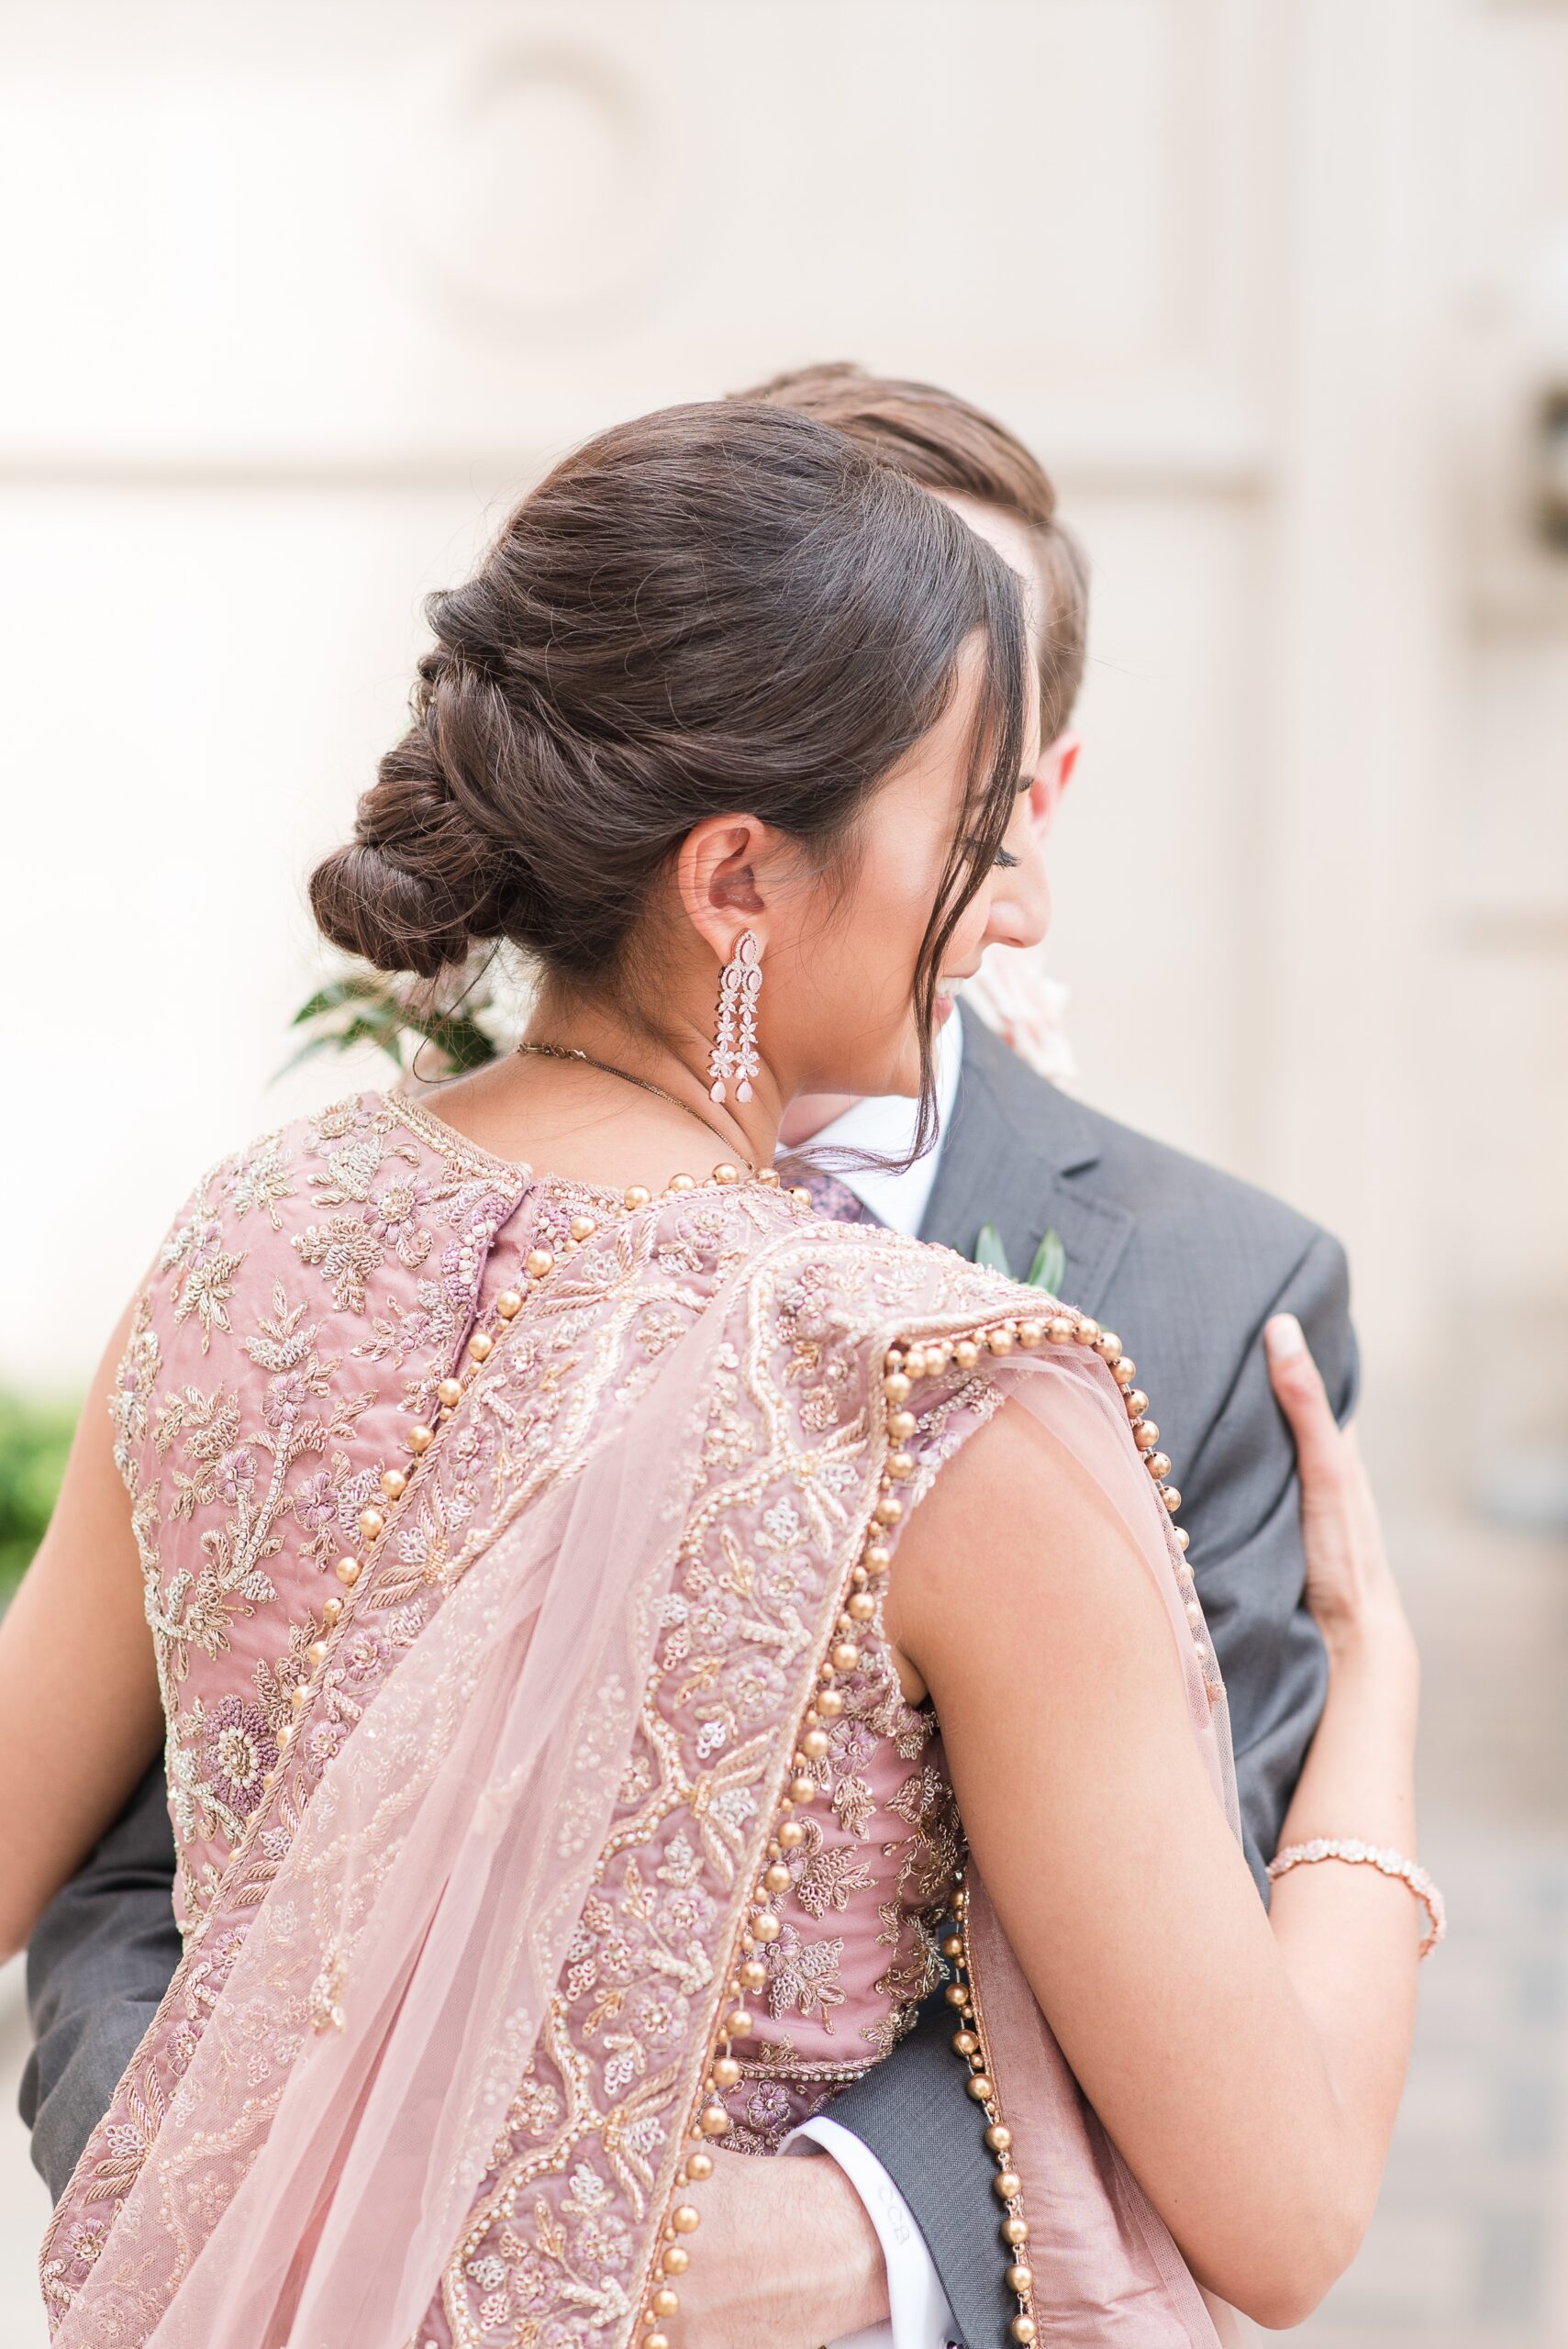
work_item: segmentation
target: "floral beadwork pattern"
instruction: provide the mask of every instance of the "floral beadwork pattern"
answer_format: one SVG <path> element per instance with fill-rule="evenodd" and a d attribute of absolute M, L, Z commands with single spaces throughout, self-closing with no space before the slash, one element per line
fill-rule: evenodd
<path fill-rule="evenodd" d="M 621 2349 L 631 2338 L 746 1909 L 822 1653 L 876 1504 L 884 1442 L 878 1379 L 888 1335 L 916 1321 L 962 1331 L 1017 1293 L 957 1257 L 871 1228 L 823 1226 L 760 1186 L 703 1186 L 608 1222 L 506 1326 L 426 1453 L 328 1642 L 297 1730 L 281 1738 L 312 1638 L 325 1557 L 461 1349 L 481 1293 L 547 1232 L 570 1231 L 582 1186 L 500 1181 L 497 1165 L 432 1133 L 433 1121 L 370 1096 L 229 1162 L 201 1186 L 128 1345 L 116 1413 L 171 1710 L 171 1752 L 190 1755 L 183 1802 L 206 1847 L 187 1885 L 203 1915 L 174 1982 L 55 2216 L 42 2270 L 54 2319 L 89 2297 L 107 2339 L 141 2338 L 194 2264 L 225 2189 L 262 2143 L 300 2046 L 339 2025 L 356 1998 L 354 1932 L 312 1933 L 310 1901 L 267 1898 L 280 1867 L 312 1844 L 310 1798 L 371 1705 L 395 1721 L 400 1664 L 509 1524 L 614 1446 L 674 1345 L 716 1314 L 677 1554 L 649 1636 L 647 1686 L 601 1685 L 571 1732 L 572 1775 L 552 1830 L 561 1871 L 585 1868 L 585 1890 L 531 2054 L 517 2062 L 485 2174 L 417 2338 L 472 2349 Z M 930 1715 L 905 1702 L 878 1614 L 864 1623 L 817 1775 L 821 1796 L 793 1858 L 739 2085 L 727 2094 L 732 2146 L 761 2153 L 895 2044 L 936 1975 L 934 1932 L 959 1864 L 959 1829 Z M 1000 1397 L 992 1370 L 930 1381 L 907 1442 L 913 1498 Z M 180 2145 L 184 2078 L 206 2032 L 251 2035 L 222 2132 Z M 395 1814 L 410 1778 L 441 1767 L 440 1724 L 413 1716 L 370 1747 Z M 268 2037 L 228 2015 L 224 1987 L 260 1920 L 280 2000 Z M 182 1314 L 192 1268 L 206 1266 L 197 1301 Z M 160 2171 L 166 2123 L 178 2188 Z M 116 2258 L 100 2259 L 118 2211 Z"/>
<path fill-rule="evenodd" d="M 401 1105 L 367 1094 L 251 1144 L 205 1175 L 162 1246 L 138 1309 L 111 1405 L 117 1464 L 128 1488 L 167 1722 L 166 1773 L 178 1860 L 177 1914 L 188 1932 L 205 1913 L 272 1766 L 307 1645 L 318 1635 L 334 1560 L 357 1547 L 359 1513 L 373 1499 L 406 1416 L 428 1413 L 473 1315 L 496 1233 L 522 1197 L 523 1170 L 507 1184 L 489 1163 L 466 1163 L 455 1134 L 449 1151 Z"/>

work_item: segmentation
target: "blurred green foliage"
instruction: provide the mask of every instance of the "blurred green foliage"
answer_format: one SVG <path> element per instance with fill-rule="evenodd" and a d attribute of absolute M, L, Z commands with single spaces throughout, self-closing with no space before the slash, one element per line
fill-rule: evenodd
<path fill-rule="evenodd" d="M 47 1527 L 60 1486 L 79 1413 L 75 1403 L 36 1404 L 0 1392 L 0 1604 L 9 1598 L 31 1559 Z"/>

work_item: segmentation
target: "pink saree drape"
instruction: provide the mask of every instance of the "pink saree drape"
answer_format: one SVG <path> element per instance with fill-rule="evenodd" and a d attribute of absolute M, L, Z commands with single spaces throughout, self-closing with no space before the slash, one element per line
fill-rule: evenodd
<path fill-rule="evenodd" d="M 1180 1556 L 1105 1365 L 1073 1343 L 965 1358 L 968 1334 L 1038 1319 L 1042 1300 L 949 1254 L 867 1228 L 823 1225 L 764 1189 L 704 1190 L 624 1218 L 535 1290 L 470 1380 L 335 1632 L 300 1728 L 50 2232 L 43 2264 L 59 2349 L 405 2349 L 408 2343 L 624 2345 L 635 2338 L 773 1822 L 798 1767 L 797 1739 L 859 1563 L 876 1531 L 890 1445 L 881 1386 L 890 1343 L 944 1352 L 908 1405 L 917 1420 L 906 1508 L 1003 1398 L 1016 1397 L 1109 1497 L 1127 1532 L 1129 1566 L 1154 1576 L 1217 1798 L 1236 1820 L 1223 1693 L 1188 1624 Z M 999 2090 L 1020 2144 L 1034 2226 L 1035 2311 L 1046 2338 L 1197 2349 L 1221 2337 L 1174 2245 L 1084 2105 L 980 1887 L 973 1902 L 975 1976 Z M 609 2078 L 605 2022 L 654 1982 L 681 2018 L 661 2057 Z M 802 1528 L 789 1586 L 766 1596 L 753 1573 L 757 1528 L 785 1501 Z M 716 1748 L 698 1683 L 748 1673 L 745 1736 Z M 708 1653 L 675 1670 L 659 1636 L 675 1603 L 706 1608 Z M 408 1522 L 440 1564 L 414 1620 L 395 1535 Z M 621 1974 L 584 2020 L 577 1972 L 613 1943 Z M 317 1754 L 309 1708 L 331 1704 L 353 1732 Z"/>

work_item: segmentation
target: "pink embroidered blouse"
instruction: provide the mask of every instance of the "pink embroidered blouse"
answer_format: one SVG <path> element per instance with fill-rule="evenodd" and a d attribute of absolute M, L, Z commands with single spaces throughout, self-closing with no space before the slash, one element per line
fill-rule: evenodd
<path fill-rule="evenodd" d="M 611 1196 L 490 1157 L 416 1102 L 368 1092 L 251 1143 L 205 1176 L 165 1241 L 139 1309 L 114 1403 L 117 1461 L 129 1490 L 167 1719 L 167 1777 L 178 1860 L 176 1911 L 186 1939 L 196 1935 L 277 1753 L 340 1559 L 358 1546 L 360 1512 L 379 1498 L 383 1471 L 407 1463 L 409 1429 L 434 1417 L 437 1388 L 533 1247 L 562 1248 L 573 1218 L 603 1211 Z M 738 2086 L 728 2093 L 734 2146 L 762 2152 L 897 2042 L 939 1972 L 934 1936 L 959 1860 L 956 1816 L 930 1717 L 906 1706 L 874 1625 L 819 1773 L 828 1796 L 787 1863 L 793 1879 Z M 627 2004 L 617 1998 L 614 1935 L 581 1952 L 571 1991 L 588 2031 L 602 2033 L 607 2094 L 635 2078 L 685 2027 L 684 1993 L 639 1987 Z M 755 1799 L 743 1784 L 726 1791 L 724 1760 L 774 1673 L 764 1641 L 702 1695 L 715 1808 L 731 1801 L 742 1826 Z M 786 1499 L 762 1517 L 730 1600 L 757 1578 L 771 1619 L 787 1616 L 798 1518 Z M 666 1838 L 657 1871 L 669 1929 L 701 1940 L 705 1924 L 695 1821 Z M 659 1658 L 664 1675 L 704 1670 L 705 1613 L 718 1598 L 670 1598 Z M 440 1571 L 417 1520 L 399 1539 L 411 1598 Z M 964 1432 L 956 1421 L 921 1439 L 944 1454 Z M 548 1408 L 529 1440 L 550 1442 Z"/>

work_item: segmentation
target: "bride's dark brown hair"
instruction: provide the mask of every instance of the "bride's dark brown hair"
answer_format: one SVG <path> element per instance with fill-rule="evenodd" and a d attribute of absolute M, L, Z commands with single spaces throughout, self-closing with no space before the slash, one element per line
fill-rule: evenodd
<path fill-rule="evenodd" d="M 309 883 L 313 911 L 328 940 L 387 971 L 434 977 L 482 941 L 508 940 L 559 982 L 608 995 L 639 1018 L 634 948 L 657 881 L 692 826 L 716 814 L 751 812 L 797 842 L 834 886 L 852 876 L 857 819 L 879 784 L 949 706 L 965 644 L 983 644 L 964 817 L 952 843 L 913 976 L 924 1060 L 920 1147 L 930 1127 L 934 993 L 947 942 L 1003 842 L 1019 786 L 1027 651 L 1018 586 L 1006 563 L 939 500 L 829 428 L 777 406 L 716 401 L 666 409 L 605 432 L 566 459 L 514 510 L 472 579 L 427 603 L 436 645 L 420 661 L 410 726 L 360 802 L 353 841 L 320 863 Z"/>

